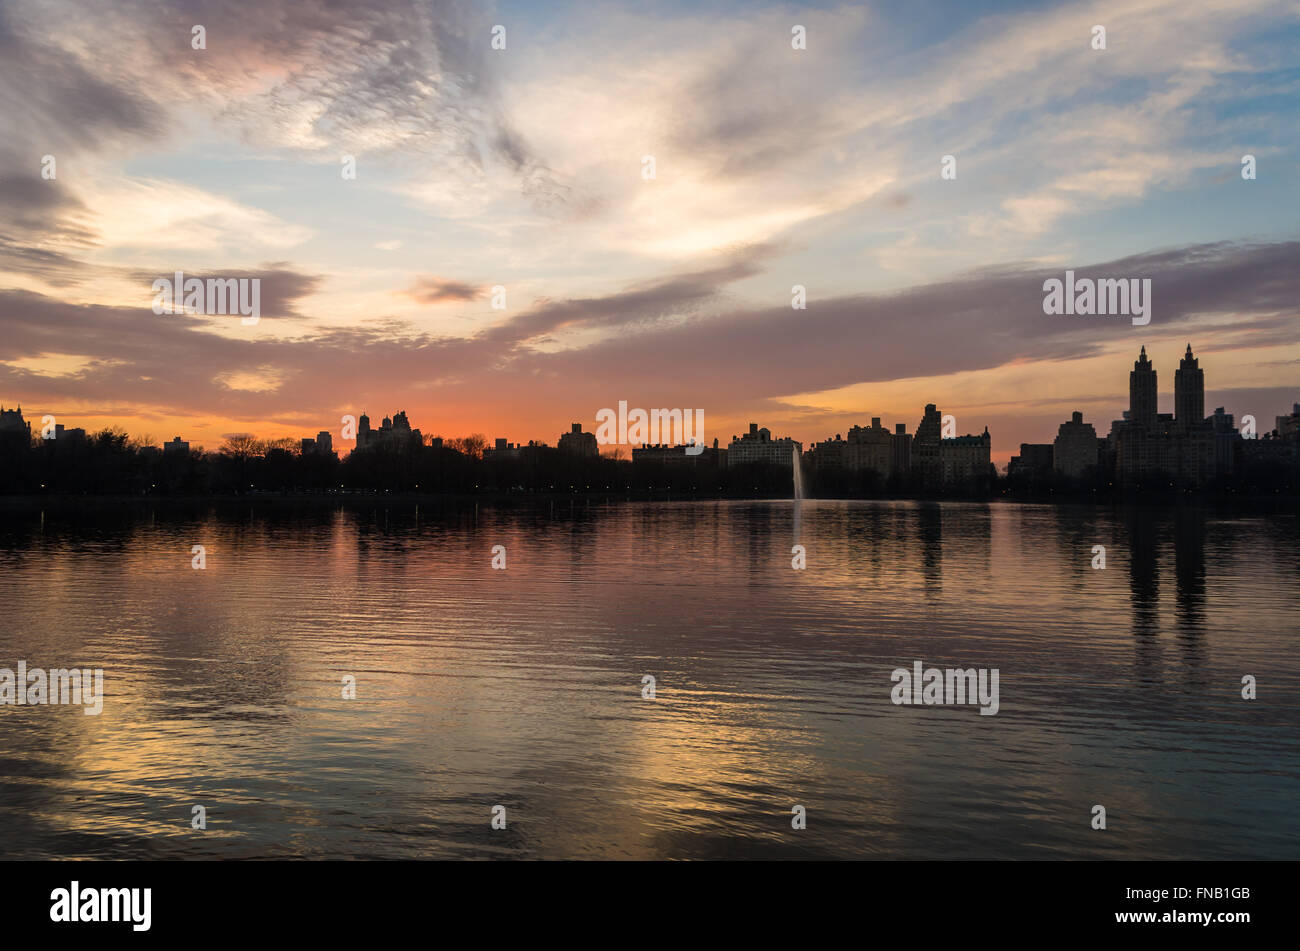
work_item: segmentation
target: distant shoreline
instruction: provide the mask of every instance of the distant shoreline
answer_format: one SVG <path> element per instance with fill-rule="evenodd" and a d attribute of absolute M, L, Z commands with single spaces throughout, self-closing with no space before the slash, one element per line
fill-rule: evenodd
<path fill-rule="evenodd" d="M 638 502 L 674 503 L 687 502 L 794 502 L 790 496 L 760 495 L 749 496 L 716 494 L 580 492 L 556 493 L 484 493 L 474 494 L 409 492 L 297 493 L 268 492 L 264 493 L 183 495 L 17 494 L 0 496 L 0 511 L 29 511 L 47 508 L 142 506 L 183 508 L 198 505 L 299 505 L 311 507 L 347 507 L 398 504 L 468 505 L 485 504 L 508 506 L 563 502 L 633 503 Z M 1246 511 L 1300 510 L 1300 496 L 1283 494 L 1251 495 L 1224 493 L 1146 493 L 1095 495 L 1088 493 L 1057 493 L 1050 495 L 933 496 L 908 495 L 808 498 L 803 502 L 889 502 L 1056 505 L 1090 507 L 1164 507 L 1189 505 Z"/>

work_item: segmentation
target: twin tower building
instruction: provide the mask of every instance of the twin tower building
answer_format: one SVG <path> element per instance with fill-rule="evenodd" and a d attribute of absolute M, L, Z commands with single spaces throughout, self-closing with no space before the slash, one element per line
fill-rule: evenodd
<path fill-rule="evenodd" d="M 1070 421 L 1062 424 L 1054 444 L 1022 444 L 1020 455 L 1012 458 L 1008 473 L 1011 477 L 1040 475 L 1045 469 L 1072 480 L 1100 476 L 1119 485 L 1134 485 L 1159 479 L 1185 486 L 1203 486 L 1216 479 L 1233 475 L 1241 440 L 1232 416 L 1219 407 L 1211 417 L 1206 417 L 1204 373 L 1189 344 L 1175 374 L 1174 414 L 1158 412 L 1157 371 L 1142 347 L 1129 378 L 1129 406 L 1122 419 L 1114 421 L 1107 437 L 1098 438 L 1092 424 L 1083 422 L 1082 414 L 1076 411 Z"/>

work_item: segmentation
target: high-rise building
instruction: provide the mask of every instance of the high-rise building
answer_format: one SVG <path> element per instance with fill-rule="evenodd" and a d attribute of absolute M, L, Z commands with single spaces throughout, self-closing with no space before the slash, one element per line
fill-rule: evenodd
<path fill-rule="evenodd" d="M 53 433 L 50 438 L 54 439 L 56 445 L 66 448 L 72 445 L 76 445 L 85 442 L 87 435 L 85 428 L 65 428 L 64 424 L 56 424 Z"/>
<path fill-rule="evenodd" d="M 715 438 L 711 447 L 706 446 L 700 451 L 693 454 L 686 453 L 688 446 L 663 444 L 646 445 L 632 448 L 632 461 L 637 464 L 650 465 L 667 465 L 724 468 L 727 463 L 727 450 L 719 447 L 719 440 Z"/>
<path fill-rule="evenodd" d="M 1218 407 L 1211 416 L 1206 419 L 1213 433 L 1215 452 L 1215 461 L 1216 475 L 1225 476 L 1233 474 L 1237 469 L 1238 447 L 1241 441 L 1239 431 L 1234 427 L 1235 420 L 1233 414 L 1227 414 L 1223 407 Z"/>
<path fill-rule="evenodd" d="M 923 417 L 912 440 L 911 461 L 912 468 L 918 475 L 923 486 L 928 487 L 937 487 L 942 479 L 942 470 L 940 458 L 940 445 L 942 429 L 942 417 L 935 404 L 926 404 Z"/>
<path fill-rule="evenodd" d="M 599 451 L 596 434 L 583 432 L 580 422 L 571 423 L 570 431 L 560 435 L 557 444 L 557 448 L 564 452 L 581 457 L 590 458 L 598 457 Z"/>
<path fill-rule="evenodd" d="M 1204 415 L 1204 377 L 1189 344 L 1175 377 L 1175 414 L 1159 414 L 1156 410 L 1157 402 L 1156 373 L 1143 348 L 1130 376 L 1130 408 L 1124 419 L 1113 422 L 1104 457 L 1113 459 L 1115 479 L 1123 485 L 1158 477 L 1180 485 L 1200 486 L 1231 471 L 1228 461 L 1233 455 L 1228 446 L 1234 437 L 1220 431 L 1226 420 L 1205 420 Z"/>
<path fill-rule="evenodd" d="M 1286 439 L 1296 440 L 1300 435 L 1300 403 L 1295 403 L 1291 414 L 1284 416 L 1276 416 L 1275 421 L 1275 429 L 1279 436 Z"/>
<path fill-rule="evenodd" d="M 511 460 L 519 458 L 521 446 L 508 442 L 506 438 L 499 437 L 494 440 L 494 446 L 485 448 L 483 452 L 484 461 L 492 461 Z"/>
<path fill-rule="evenodd" d="M 874 472 L 882 478 L 889 478 L 893 468 L 893 435 L 882 424 L 881 418 L 873 417 L 870 427 L 853 426 L 847 434 L 850 467 L 858 470 Z"/>
<path fill-rule="evenodd" d="M 841 434 L 837 433 L 833 439 L 827 439 L 820 442 L 814 442 L 811 447 L 811 463 L 814 468 L 820 471 L 828 471 L 845 470 L 849 468 L 848 447 Z"/>
<path fill-rule="evenodd" d="M 22 432 L 30 436 L 30 424 L 24 420 L 20 406 L 15 409 L 7 410 L 0 406 L 0 432 Z"/>
<path fill-rule="evenodd" d="M 1188 342 L 1185 354 L 1175 374 L 1175 421 L 1178 426 L 1184 429 L 1201 426 L 1205 418 L 1204 405 L 1204 371 L 1199 368 L 1199 361 L 1193 356 L 1191 346 Z"/>
<path fill-rule="evenodd" d="M 1008 466 L 1008 477 L 1029 481 L 1046 477 L 1054 470 L 1054 444 L 1037 444 L 1021 443 L 1019 454 L 1011 457 Z"/>
<path fill-rule="evenodd" d="M 905 459 L 901 458 L 898 448 L 900 436 L 905 443 L 910 443 L 905 434 L 905 428 L 899 423 L 899 434 L 892 433 L 882 425 L 881 417 L 873 417 L 870 427 L 852 426 L 845 439 L 838 434 L 833 438 L 814 444 L 812 448 L 812 464 L 818 469 L 828 471 L 838 469 L 856 472 L 873 472 L 882 479 L 887 479 L 897 470 L 906 468 Z"/>
<path fill-rule="evenodd" d="M 769 463 L 793 468 L 793 460 L 796 453 L 802 454 L 802 444 L 788 437 L 773 439 L 770 430 L 758 427 L 756 423 L 749 423 L 749 432 L 739 437 L 734 436 L 727 450 L 727 464 L 732 467 L 751 463 Z"/>
<path fill-rule="evenodd" d="M 896 474 L 901 476 L 909 472 L 911 467 L 911 457 L 912 439 L 906 432 L 905 424 L 897 423 L 891 439 L 892 459 L 892 471 Z"/>
<path fill-rule="evenodd" d="M 1157 424 L 1158 410 L 1158 401 L 1157 374 L 1142 345 L 1139 357 L 1130 374 L 1130 396 L 1129 421 L 1154 430 Z"/>
<path fill-rule="evenodd" d="M 358 450 L 374 449 L 404 453 L 423 446 L 423 437 L 420 430 L 412 428 L 404 411 L 400 411 L 392 417 L 384 417 L 378 430 L 372 429 L 368 415 L 364 413 L 359 417 L 356 437 Z M 328 451 L 332 451 L 332 437 L 330 438 Z"/>
<path fill-rule="evenodd" d="M 941 483 L 945 486 L 976 486 L 991 481 L 991 438 L 986 425 L 982 434 L 941 439 L 939 455 Z"/>
<path fill-rule="evenodd" d="M 1052 449 L 1052 465 L 1056 472 L 1069 479 L 1080 479 L 1098 465 L 1098 442 L 1094 425 L 1083 422 L 1082 412 L 1072 412 L 1072 419 L 1060 425 Z"/>
<path fill-rule="evenodd" d="M 7 456 L 14 453 L 24 452 L 29 448 L 31 441 L 31 434 L 30 423 L 23 418 L 21 407 L 9 411 L 0 406 L 0 451 Z M 0 481 L 2 481 L 3 473 L 0 473 Z"/>

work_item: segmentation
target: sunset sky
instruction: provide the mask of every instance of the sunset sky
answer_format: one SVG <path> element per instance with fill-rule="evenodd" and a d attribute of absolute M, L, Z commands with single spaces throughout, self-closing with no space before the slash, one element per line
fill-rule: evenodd
<path fill-rule="evenodd" d="M 1160 372 L 1161 410 L 1172 410 L 1173 370 L 1189 340 L 1206 370 L 1207 408 L 1257 416 L 1262 430 L 1300 398 L 1300 5 L 1294 1 L 784 5 L 753 3 L 409 3 L 398 0 L 197 2 L 0 0 L 0 403 L 88 430 L 115 424 L 159 442 L 176 435 L 213 449 L 231 432 L 300 437 L 338 428 L 342 414 L 407 415 L 426 434 L 554 441 L 575 420 L 591 431 L 601 407 L 702 408 L 707 440 L 727 441 L 752 421 L 810 444 L 878 416 L 914 431 L 927 401 L 956 416 L 958 433 L 990 431 L 999 464 L 1026 442 L 1048 442 L 1074 409 L 1104 433 L 1126 405 L 1128 372 L 1142 344 Z M 1042 282 L 1069 269 L 1091 276 L 1152 279 L 1153 320 L 1044 315 Z M 153 314 L 151 282 L 175 273 L 262 279 L 262 318 Z M 790 308 L 794 284 L 807 287 L 807 309 Z M 806 27 L 807 50 L 791 49 L 793 25 Z M 956 180 L 940 178 L 941 158 L 956 156 Z M 1106 50 L 1092 49 L 1092 25 L 1106 26 Z M 1242 180 L 1244 154 L 1256 156 L 1257 179 Z M 506 310 L 491 308 L 492 286 L 506 287 Z M 204 26 L 207 49 L 191 48 L 193 25 Z M 506 27 L 506 50 L 491 49 L 496 24 Z M 644 181 L 642 157 L 654 156 L 656 178 Z M 355 181 L 340 174 L 346 155 L 355 156 Z"/>

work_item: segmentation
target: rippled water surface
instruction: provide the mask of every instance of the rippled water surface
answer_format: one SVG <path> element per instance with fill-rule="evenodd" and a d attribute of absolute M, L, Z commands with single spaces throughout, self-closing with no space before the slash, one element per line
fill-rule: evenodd
<path fill-rule="evenodd" d="M 1199 509 L 1100 509 L 910 502 L 774 502 L 561 503 L 512 508 L 390 503 L 303 507 L 268 503 L 0 513 L 0 667 L 102 667 L 107 699 L 99 717 L 70 706 L 0 706 L 0 855 L 12 857 L 603 858 L 1300 858 L 1300 681 L 1296 662 L 1300 544 L 1295 517 L 1226 515 Z M 930 666 L 999 669 L 1000 712 L 981 717 L 976 706 L 894 706 L 890 672 L 919 660 Z M 1242 676 L 1258 678 L 1258 700 L 1241 699 Z M 194 804 L 207 808 L 207 831 L 190 829 Z M 795 542 L 807 547 L 807 569 L 791 570 Z M 1107 830 L 1090 828 L 1093 805 L 1106 806 Z M 492 546 L 506 546 L 507 570 L 492 570 Z M 791 829 L 793 805 L 807 808 L 807 829 Z M 206 569 L 191 568 L 192 545 L 206 546 Z M 489 826 L 495 804 L 506 806 L 507 829 Z M 1093 570 L 1093 545 L 1106 546 L 1106 570 Z M 356 676 L 356 700 L 342 698 L 343 676 Z M 656 699 L 642 699 L 643 676 L 656 678 Z"/>

